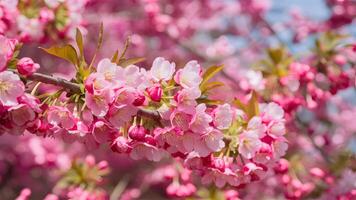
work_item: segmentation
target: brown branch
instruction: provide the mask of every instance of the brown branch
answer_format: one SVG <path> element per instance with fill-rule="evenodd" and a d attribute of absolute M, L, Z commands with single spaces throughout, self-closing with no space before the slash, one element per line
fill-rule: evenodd
<path fill-rule="evenodd" d="M 61 78 L 52 76 L 51 75 L 47 75 L 40 73 L 34 73 L 33 75 L 25 77 L 25 79 L 40 82 L 57 86 L 67 89 L 68 89 L 74 93 L 81 93 L 80 85 L 76 83 L 71 82 Z M 160 120 L 160 116 L 158 112 L 156 111 L 149 110 L 145 109 L 140 109 L 138 113 L 138 115 L 144 116 L 145 117 L 152 118 L 156 120 Z M 15 70 L 10 70 L 16 73 L 19 73 Z"/>
<path fill-rule="evenodd" d="M 40 73 L 35 73 L 33 74 L 25 77 L 25 79 L 35 81 L 53 85 L 62 87 L 63 88 L 68 89 L 73 92 L 76 93 L 81 93 L 80 85 L 76 83 L 71 82 L 61 78 L 48 75 Z M 10 70 L 16 73 L 18 73 L 17 70 Z"/>
<path fill-rule="evenodd" d="M 81 93 L 80 85 L 66 80 L 61 78 L 51 76 L 39 73 L 34 73 L 33 75 L 26 77 L 27 79 L 37 81 L 44 83 L 50 84 L 62 87 L 70 90 L 75 93 Z"/>

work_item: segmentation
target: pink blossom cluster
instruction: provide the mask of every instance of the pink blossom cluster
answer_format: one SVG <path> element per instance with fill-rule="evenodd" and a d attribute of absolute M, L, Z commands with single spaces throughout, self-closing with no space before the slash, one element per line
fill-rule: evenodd
<path fill-rule="evenodd" d="M 91 147 L 104 143 L 110 143 L 113 151 L 121 153 L 127 153 L 134 159 L 144 158 L 154 161 L 159 161 L 168 153 L 175 157 L 183 157 L 188 164 L 195 160 L 211 158 L 210 164 L 205 164 L 191 168 L 205 171 L 207 177 L 216 170 L 227 173 L 226 179 L 214 181 L 219 186 L 223 186 L 226 181 L 235 186 L 249 182 L 252 171 L 259 169 L 263 171 L 284 155 L 287 145 L 285 138 L 284 112 L 278 105 L 273 103 L 260 105 L 260 114 L 249 119 L 243 111 L 228 104 L 213 106 L 198 102 L 203 94 L 199 87 L 203 81 L 202 69 L 197 61 L 190 61 L 183 68 L 176 71 L 174 63 L 160 57 L 155 59 L 149 71 L 131 64 L 125 68 L 116 65 L 108 59 L 104 59 L 99 62 L 96 72 L 91 74 L 85 81 L 85 105 L 79 106 L 71 103 L 66 106 L 56 105 L 56 100 L 48 105 L 41 105 L 38 99 L 24 92 L 24 85 L 17 75 L 9 71 L 1 72 L 0 77 L 1 93 L 0 98 L 3 108 L 2 121 L 6 122 L 1 126 L 4 131 L 13 134 L 20 134 L 25 130 L 38 135 L 61 137 L 67 142 L 80 141 Z M 213 153 L 222 152 L 221 156 L 230 153 L 231 150 L 250 162 L 244 166 L 235 166 L 228 155 L 226 159 L 211 157 Z M 141 116 L 142 109 L 158 109 L 158 122 Z M 147 128 L 149 122 L 162 127 L 152 128 Z M 243 172 L 244 167 L 255 166 L 251 171 Z M 229 140 L 232 145 L 234 141 L 236 146 L 228 146 L 225 140 Z M 239 123 L 247 123 L 246 127 L 239 125 Z M 64 101 L 66 97 L 57 96 Z M 223 165 L 215 166 L 216 162 Z M 228 176 L 231 171 L 233 176 Z"/>
<path fill-rule="evenodd" d="M 88 0 L 41 0 L 37 1 L 15 0 L 5 0 L 0 2 L 0 9 L 2 14 L 0 20 L 0 34 L 4 34 L 11 37 L 15 37 L 22 42 L 46 42 L 60 39 L 73 38 L 75 29 L 84 25 L 84 21 L 81 15 Z"/>
<path fill-rule="evenodd" d="M 151 0 L 0 0 L 0 198 L 24 200 L 32 198 L 49 200 L 64 199 L 117 199 L 125 200 L 142 199 L 289 199 L 355 199 L 355 119 L 356 49 L 353 32 L 356 4 L 351 0 L 324 0 L 330 11 L 324 19 L 315 20 L 303 11 L 292 10 L 290 19 L 270 19 L 266 14 L 278 13 L 278 1 L 242 0 L 237 1 L 191 0 L 170 1 Z M 34 49 L 40 43 L 55 43 L 51 48 L 43 48 L 46 52 L 71 62 L 75 67 L 48 58 Z M 99 45 L 93 40 L 91 32 L 98 29 L 101 21 L 105 26 L 104 34 L 99 34 Z M 88 37 L 84 38 L 74 32 L 77 27 Z M 89 156 L 79 162 L 77 158 L 88 154 L 93 152 L 95 157 Z M 140 58 L 127 58 L 128 55 L 146 57 L 146 62 Z M 105 177 L 109 165 L 112 170 L 110 176 Z M 114 52 L 113 57 L 96 60 Z M 203 68 L 216 64 L 224 64 L 224 68 L 217 66 Z M 94 56 L 89 64 L 88 55 Z M 96 163 L 95 159 L 104 161 Z"/>

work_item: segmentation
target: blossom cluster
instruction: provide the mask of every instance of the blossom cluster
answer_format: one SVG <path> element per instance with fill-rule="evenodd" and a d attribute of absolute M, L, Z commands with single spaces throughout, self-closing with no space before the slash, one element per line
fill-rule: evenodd
<path fill-rule="evenodd" d="M 4 0 L 0 2 L 0 10 L 1 14 L 0 21 L 0 34 L 4 34 L 8 36 L 13 37 L 23 42 L 46 42 L 60 39 L 73 38 L 76 28 L 84 25 L 84 21 L 81 14 L 88 1 L 86 0 L 43 0 L 37 1 L 15 0 Z"/>
<path fill-rule="evenodd" d="M 218 105 L 203 102 L 208 98 L 203 96 L 202 84 L 208 80 L 203 76 L 203 70 L 197 61 L 190 61 L 182 68 L 176 71 L 176 64 L 158 56 L 154 61 L 150 70 L 146 70 L 135 65 L 130 65 L 124 68 L 108 59 L 102 59 L 98 64 L 95 72 L 90 74 L 84 81 L 84 97 L 77 96 L 84 102 L 78 100 L 72 101 L 62 93 L 58 91 L 41 102 L 33 96 L 24 92 L 25 87 L 18 75 L 8 71 L 0 72 L 2 115 L 1 119 L 5 122 L 1 127 L 6 133 L 21 134 L 26 130 L 37 135 L 60 137 L 67 142 L 79 141 L 91 148 L 103 143 L 111 143 L 112 151 L 129 154 L 131 158 L 136 159 L 144 158 L 154 161 L 159 161 L 167 154 L 183 158 L 189 167 L 203 172 L 205 177 L 216 178 L 215 184 L 221 187 L 226 181 L 235 186 L 248 182 L 254 179 L 250 177 L 257 170 L 265 171 L 284 155 L 287 145 L 285 137 L 284 112 L 276 103 L 258 105 L 256 116 L 249 115 L 240 109 L 227 103 Z M 25 65 L 30 65 L 22 59 L 17 63 L 19 74 L 26 75 L 21 72 Z M 197 166 L 192 165 L 193 160 L 205 160 L 204 164 Z M 144 115 L 145 111 L 154 113 L 156 120 Z M 246 160 L 247 164 L 237 163 L 236 155 L 240 156 L 242 160 Z M 231 153 L 237 154 L 233 157 L 227 156 Z M 32 64 L 28 68 L 38 68 Z M 215 157 L 216 152 L 220 157 Z"/>
<path fill-rule="evenodd" d="M 320 9 L 329 8 L 318 20 L 319 11 L 308 15 L 309 10 L 288 9 L 280 2 L 268 0 L 244 0 L 228 1 L 200 0 L 194 1 L 132 0 L 0 0 L 0 195 L 2 199 L 39 199 L 118 199 L 123 200 L 146 199 L 309 199 L 355 199 L 355 124 L 356 44 L 354 38 L 355 11 L 356 5 L 352 0 L 333 0 L 317 1 Z M 41 54 L 41 50 L 70 62 L 74 67 Z M 100 30 L 97 44 L 92 37 L 93 30 Z M 52 47 L 34 50 L 39 44 Z M 110 167 L 112 173 L 105 177 Z M 101 59 L 113 54 L 111 58 Z"/>

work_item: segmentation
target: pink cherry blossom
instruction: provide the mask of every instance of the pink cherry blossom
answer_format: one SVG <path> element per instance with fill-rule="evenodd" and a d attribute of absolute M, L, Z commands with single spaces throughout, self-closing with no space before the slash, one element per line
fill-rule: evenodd
<path fill-rule="evenodd" d="M 153 62 L 150 72 L 152 77 L 155 81 L 160 81 L 162 80 L 167 81 L 171 79 L 175 70 L 175 63 L 173 62 L 171 63 L 167 60 L 161 57 L 157 57 Z"/>
<path fill-rule="evenodd" d="M 210 122 L 212 122 L 212 117 L 206 113 L 205 114 L 206 109 L 206 105 L 204 104 L 199 104 L 196 108 L 195 113 L 190 123 L 189 122 L 190 129 L 194 132 L 201 134 L 204 134 L 210 132 L 212 128 L 210 125 Z"/>
<path fill-rule="evenodd" d="M 232 122 L 234 118 L 234 113 L 230 105 L 228 104 L 222 104 L 224 105 L 219 105 L 213 110 L 214 116 L 213 121 L 216 128 L 223 130 L 224 129 L 228 129 L 232 124 Z"/>
<path fill-rule="evenodd" d="M 179 69 L 176 73 L 175 78 L 174 76 L 175 81 L 183 87 L 185 88 L 198 87 L 202 80 L 201 73 L 201 68 L 197 61 L 191 61 L 187 63 L 183 69 Z"/>
<path fill-rule="evenodd" d="M 5 72 L 0 72 L 0 102 L 5 106 L 13 106 L 18 104 L 17 98 L 24 94 L 24 89 L 25 91 L 24 85 L 18 76 L 13 73 L 8 71 L 3 71 Z"/>
<path fill-rule="evenodd" d="M 15 46 L 17 42 L 16 40 L 11 40 L 2 35 L 0 35 L 0 72 L 4 71 L 5 70 L 7 66 L 7 62 L 12 58 L 15 48 Z"/>
<path fill-rule="evenodd" d="M 113 105 L 110 109 L 108 114 L 108 118 L 111 124 L 117 128 L 119 128 L 125 124 L 125 123 L 130 121 L 133 115 L 134 116 L 137 112 L 137 108 L 131 105 L 118 105 L 120 106 Z"/>
<path fill-rule="evenodd" d="M 191 114 L 194 114 L 194 111 L 197 104 L 196 99 L 200 97 L 201 96 L 201 92 L 199 88 L 195 87 L 191 87 L 193 88 L 185 88 L 178 92 L 176 96 L 175 97 L 175 102 L 172 102 L 177 105 L 177 109 L 183 112 Z"/>
<path fill-rule="evenodd" d="M 58 106 L 53 106 L 49 108 L 48 112 L 48 116 L 47 118 L 49 123 L 55 126 L 59 126 L 64 128 L 67 129 L 72 129 L 75 125 L 76 124 L 75 120 L 76 120 L 70 111 L 66 108 Z"/>
<path fill-rule="evenodd" d="M 105 89 L 100 92 L 102 93 L 94 94 L 86 93 L 85 97 L 87 104 L 88 108 L 92 111 L 92 113 L 96 116 L 102 117 L 106 115 L 109 109 L 109 104 L 112 103 L 113 99 L 113 96 L 112 91 L 109 90 L 109 89 Z"/>
<path fill-rule="evenodd" d="M 244 157 L 248 159 L 250 159 L 259 151 L 262 146 L 262 143 L 260 139 L 259 138 L 259 133 L 255 131 L 251 130 L 250 130 L 242 133 L 239 137 L 239 145 L 238 150 L 240 154 Z"/>
<path fill-rule="evenodd" d="M 99 143 L 104 143 L 112 140 L 110 139 L 113 138 L 115 134 L 115 130 L 111 127 L 110 127 L 103 121 L 96 121 L 93 126 L 92 133 L 94 137 L 95 140 Z"/>
<path fill-rule="evenodd" d="M 110 59 L 106 58 L 104 59 L 103 59 L 98 63 L 97 72 L 98 73 L 102 75 L 106 81 L 112 84 L 116 87 L 120 86 L 120 82 L 122 85 L 123 75 L 123 69 L 119 66 L 118 66 L 114 63 L 111 62 Z"/>
<path fill-rule="evenodd" d="M 165 153 L 163 150 L 159 149 L 156 147 L 146 143 L 137 143 L 132 146 L 132 148 L 133 148 L 130 154 L 130 156 L 131 158 L 136 160 L 144 158 L 151 161 L 158 161 L 162 159 L 165 155 Z"/>
<path fill-rule="evenodd" d="M 9 109 L 10 113 L 13 123 L 17 125 L 18 126 L 23 126 L 32 121 L 35 120 L 36 115 L 34 111 L 28 105 L 24 104 L 19 104 L 16 106 L 12 107 Z"/>

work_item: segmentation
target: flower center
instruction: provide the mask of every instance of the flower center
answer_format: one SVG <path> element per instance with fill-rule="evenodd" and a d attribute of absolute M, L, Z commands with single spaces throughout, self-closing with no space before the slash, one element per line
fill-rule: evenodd
<path fill-rule="evenodd" d="M 12 84 L 7 83 L 9 82 L 0 81 L 0 92 L 4 93 L 8 91 L 10 89 L 11 85 Z"/>

